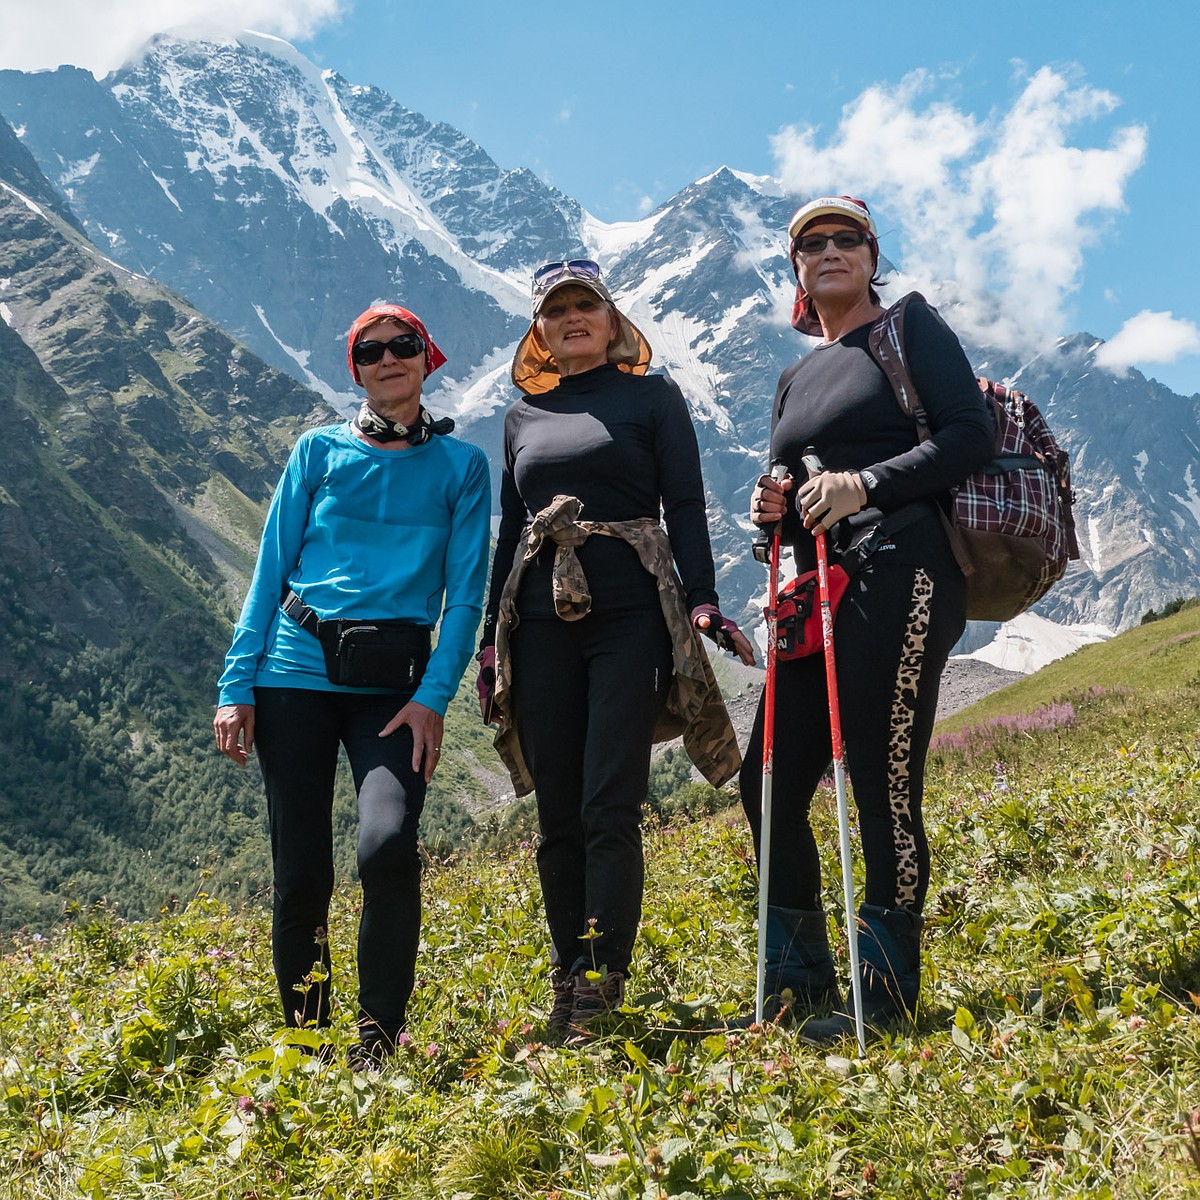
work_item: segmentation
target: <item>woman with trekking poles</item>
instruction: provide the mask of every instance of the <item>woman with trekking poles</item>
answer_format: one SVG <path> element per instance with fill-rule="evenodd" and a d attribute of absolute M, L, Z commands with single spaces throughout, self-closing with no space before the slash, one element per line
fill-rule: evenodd
<path fill-rule="evenodd" d="M 640 824 L 653 741 L 680 734 L 695 765 L 717 786 L 734 776 L 741 757 L 697 629 L 748 664 L 755 658 L 747 638 L 719 611 L 696 435 L 681 390 L 665 377 L 646 375 L 652 352 L 643 335 L 614 304 L 596 262 L 582 259 L 546 263 L 532 277 L 532 323 L 513 357 L 512 380 L 521 393 L 505 417 L 500 523 L 480 654 L 479 691 L 485 719 L 499 722 L 496 744 L 520 796 L 536 788 L 540 833 L 537 860 L 551 942 L 552 998 L 546 1037 L 582 1041 L 595 1032 L 598 1017 L 621 1004 L 640 917 L 644 877 Z"/>
<path fill-rule="evenodd" d="M 219 749 L 241 767 L 256 747 L 266 790 L 274 879 L 272 953 L 286 1025 L 324 1027 L 330 1024 L 328 913 L 334 883 L 332 805 L 339 746 L 345 747 L 360 809 L 357 860 L 363 895 L 358 937 L 359 1038 L 347 1054 L 352 1068 L 376 1069 L 395 1049 L 413 987 L 421 916 L 418 824 L 427 788 L 442 754 L 443 716 L 471 654 L 481 614 L 489 545 L 490 487 L 487 459 L 479 448 L 448 435 L 454 422 L 433 419 L 421 402 L 424 379 L 446 361 L 418 316 L 397 305 L 379 304 L 364 311 L 349 328 L 348 369 L 367 396 L 353 420 L 309 430 L 299 438 L 271 502 L 253 577 L 219 683 L 219 705 L 213 725 Z"/>
<path fill-rule="evenodd" d="M 922 913 L 930 878 L 929 850 L 922 819 L 923 777 L 942 670 L 965 625 L 965 582 L 942 520 L 955 486 L 992 456 L 994 431 L 971 368 L 954 333 L 918 295 L 911 296 L 902 348 L 931 426 L 933 436 L 922 444 L 870 346 L 872 328 L 885 311 L 876 288 L 879 250 L 874 219 L 862 200 L 837 195 L 815 199 L 798 208 L 788 227 L 788 255 L 797 283 L 792 325 L 820 341 L 779 378 L 772 413 L 770 457 L 783 468 L 759 478 L 751 495 L 751 522 L 793 548 L 799 575 L 816 567 L 828 534 L 828 562 L 849 576 L 827 647 L 835 688 L 829 689 L 820 637 L 811 642 L 814 653 L 779 657 L 774 674 L 774 714 L 782 735 L 774 749 L 770 812 L 765 897 L 765 1019 L 803 1022 L 802 1036 L 817 1043 L 832 1042 L 855 1030 L 841 997 L 822 906 L 821 866 L 808 814 L 815 791 L 832 764 L 840 768 L 841 731 L 858 814 L 865 868 L 865 896 L 856 916 L 858 979 L 851 982 L 866 1022 L 877 1028 L 915 1011 L 919 984 Z M 757 845 L 762 846 L 764 695 L 740 772 L 741 796 Z"/>

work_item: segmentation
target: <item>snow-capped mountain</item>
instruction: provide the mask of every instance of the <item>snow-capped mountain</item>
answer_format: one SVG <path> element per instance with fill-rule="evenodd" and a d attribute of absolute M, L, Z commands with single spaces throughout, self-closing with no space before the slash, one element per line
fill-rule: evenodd
<path fill-rule="evenodd" d="M 528 275 L 542 261 L 589 253 L 600 260 L 620 304 L 652 340 L 656 366 L 678 380 L 692 406 L 702 450 L 723 594 L 731 611 L 751 620 L 763 576 L 750 557 L 745 497 L 766 456 L 770 400 L 779 371 L 809 344 L 788 325 L 792 284 L 780 234 L 800 197 L 781 195 L 774 182 L 723 169 L 689 186 L 641 221 L 608 226 L 526 170 L 504 170 L 462 134 L 406 108 L 377 88 L 359 87 L 314 66 L 284 42 L 249 34 L 223 43 L 156 39 L 138 61 L 100 81 L 72 68 L 37 74 L 0 72 L 0 110 L 96 243 L 121 264 L 167 283 L 266 360 L 316 389 L 340 412 L 356 401 L 345 368 L 344 336 L 351 317 L 375 298 L 396 298 L 420 312 L 449 359 L 428 398 L 432 408 L 455 415 L 462 432 L 495 451 L 501 411 L 512 397 L 506 374 L 514 344 L 528 323 Z M 1053 620 L 1121 628 L 1178 595 L 1194 593 L 1200 565 L 1200 396 L 1184 399 L 1134 372 L 1121 379 L 1094 367 L 1095 340 L 1078 334 L 1029 364 L 972 354 L 981 371 L 1020 385 L 1038 400 L 1073 459 L 1084 559 L 1038 609 Z"/>
<path fill-rule="evenodd" d="M 1065 626 L 1048 620 L 1033 612 L 1027 612 L 1006 623 L 988 645 L 963 657 L 1022 674 L 1030 674 L 1051 662 L 1070 654 L 1085 645 L 1106 640 L 1111 632 L 1101 625 L 1079 625 Z"/>

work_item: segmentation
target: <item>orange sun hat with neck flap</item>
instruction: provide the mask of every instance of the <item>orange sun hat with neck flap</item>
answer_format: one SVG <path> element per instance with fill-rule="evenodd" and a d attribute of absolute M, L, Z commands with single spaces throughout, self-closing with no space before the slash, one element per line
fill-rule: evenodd
<path fill-rule="evenodd" d="M 616 339 L 608 346 L 607 360 L 628 373 L 644 375 L 652 360 L 652 350 L 645 336 L 615 305 L 608 289 L 600 277 L 600 266 L 591 260 L 580 259 L 546 263 L 533 274 L 530 327 L 517 346 L 511 370 L 511 377 L 515 386 L 527 395 L 544 394 L 556 388 L 561 378 L 557 362 L 536 335 L 536 319 L 542 307 L 553 293 L 566 286 L 573 285 L 585 288 L 610 305 L 617 318 L 618 332 Z"/>

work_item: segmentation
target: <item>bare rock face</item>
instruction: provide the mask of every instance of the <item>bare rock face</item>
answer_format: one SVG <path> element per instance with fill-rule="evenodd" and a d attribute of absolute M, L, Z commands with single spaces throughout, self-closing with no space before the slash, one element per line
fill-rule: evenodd
<path fill-rule="evenodd" d="M 780 195 L 770 182 L 723 168 L 690 185 L 639 222 L 602 233 L 577 203 L 524 169 L 504 170 L 461 132 L 405 107 L 386 93 L 319 70 L 286 44 L 245 35 L 220 42 L 157 38 L 133 64 L 100 81 L 74 68 L 31 74 L 0 71 L 0 111 L 22 134 L 8 139 L 13 178 L 80 225 L 114 262 L 165 282 L 265 361 L 315 389 L 339 412 L 353 403 L 342 340 L 351 316 L 378 298 L 400 299 L 420 312 L 451 361 L 430 382 L 430 407 L 455 415 L 460 431 L 497 457 L 501 413 L 513 398 L 505 367 L 527 322 L 530 271 L 545 260 L 598 253 L 619 303 L 648 335 L 655 366 L 679 382 L 692 407 L 704 463 L 720 590 L 727 610 L 743 624 L 757 625 L 761 572 L 751 559 L 745 514 L 750 485 L 766 462 L 772 397 L 779 372 L 810 345 L 787 325 L 793 287 L 780 232 L 800 197 Z M 1082 557 L 1036 609 L 1052 621 L 1126 628 L 1177 596 L 1194 594 L 1200 573 L 1200 396 L 1181 397 L 1134 371 L 1118 378 L 1095 365 L 1096 338 L 1076 333 L 1028 362 L 966 347 L 979 371 L 1024 389 L 1038 402 L 1072 460 Z M 110 338 L 109 352 L 83 367 L 62 356 L 60 371 L 114 392 L 154 378 L 154 324 L 135 320 L 113 299 L 94 332 Z M 176 439 L 189 433 L 143 393 L 129 397 L 129 423 Z M 188 370 L 198 388 L 219 391 L 229 355 L 194 356 Z M 41 287 L 48 314 L 64 272 L 49 260 Z M 234 389 L 248 408 L 267 403 L 257 391 Z"/>
<path fill-rule="evenodd" d="M 938 720 L 960 711 L 988 695 L 1024 677 L 1020 672 L 1006 670 L 988 663 L 969 658 L 954 658 L 949 661 L 942 677 L 937 714 Z"/>

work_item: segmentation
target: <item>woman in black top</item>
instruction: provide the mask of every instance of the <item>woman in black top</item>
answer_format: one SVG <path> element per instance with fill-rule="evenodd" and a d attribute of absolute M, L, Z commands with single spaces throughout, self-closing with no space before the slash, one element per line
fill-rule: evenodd
<path fill-rule="evenodd" d="M 521 748 L 536 788 L 541 835 L 537 861 L 553 948 L 551 1035 L 585 1035 L 588 1019 L 620 1003 L 640 914 L 643 880 L 639 809 L 646 795 L 652 734 L 672 680 L 672 638 L 659 597 L 660 580 L 648 572 L 634 547 L 620 536 L 592 535 L 576 549 L 592 601 L 585 617 L 559 620 L 552 592 L 556 547 L 548 542 L 528 565 L 514 598 L 517 617 L 511 632 L 511 697 Z M 687 406 L 677 385 L 662 376 L 646 376 L 651 350 L 640 332 L 616 309 L 593 261 L 547 263 L 533 277 L 533 324 L 516 351 L 512 380 L 525 394 L 506 413 L 499 531 L 481 654 L 481 696 L 485 697 L 495 663 L 494 642 L 505 584 L 534 517 L 560 495 L 579 498 L 584 520 L 612 524 L 649 518 L 656 530 L 662 515 L 692 622 L 746 662 L 754 661 L 749 642 L 719 611 L 697 443 Z"/>
<path fill-rule="evenodd" d="M 931 865 L 921 812 L 925 757 L 933 726 L 941 672 L 965 622 L 965 585 L 937 507 L 948 505 L 951 489 L 990 457 L 994 443 L 990 419 L 960 342 L 933 309 L 914 297 L 908 308 L 905 350 L 934 435 L 919 445 L 914 423 L 900 408 L 891 385 L 867 348 L 870 327 L 884 311 L 874 286 L 879 251 L 873 219 L 863 201 L 826 196 L 800 207 L 789 226 L 789 252 L 798 287 L 792 325 L 823 340 L 780 377 L 772 416 L 771 459 L 785 463 L 790 476 L 781 484 L 761 476 L 751 499 L 751 521 L 768 529 L 781 520 L 783 541 L 794 548 L 798 573 L 814 568 L 817 527 L 831 531 L 831 559 L 855 568 L 834 624 L 837 676 L 846 759 L 859 816 L 866 880 L 858 924 L 865 1013 L 875 1025 L 915 1008 L 919 981 L 919 936 Z M 777 682 L 775 754 L 767 933 L 767 985 L 772 1016 L 796 1017 L 821 1004 L 841 1005 L 821 902 L 819 859 L 808 816 L 811 799 L 832 758 L 823 657 L 819 654 L 778 663 Z M 757 841 L 760 835 L 762 716 L 761 706 L 741 773 L 742 801 Z M 823 1042 L 853 1031 L 845 1013 L 805 1023 L 804 1036 Z M 813 448 L 826 471 L 809 480 L 800 458 Z"/>

